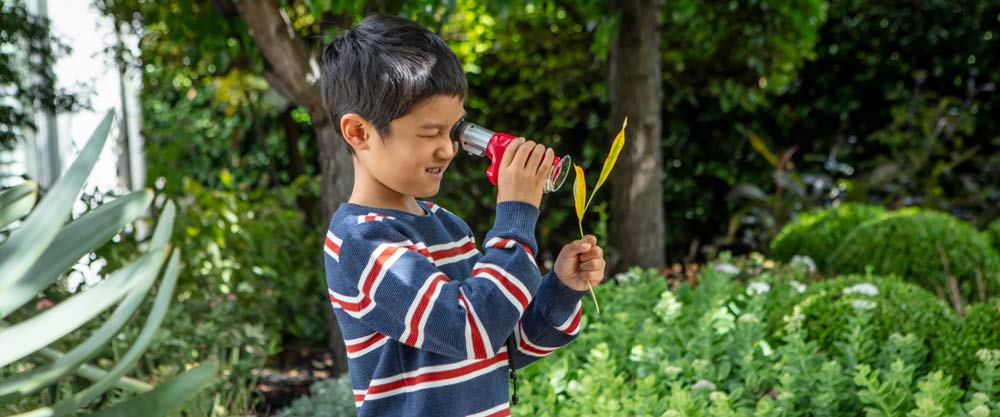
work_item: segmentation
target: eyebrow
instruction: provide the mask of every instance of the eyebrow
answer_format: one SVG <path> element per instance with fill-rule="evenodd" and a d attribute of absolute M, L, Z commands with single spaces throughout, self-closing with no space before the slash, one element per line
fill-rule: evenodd
<path fill-rule="evenodd" d="M 422 125 L 419 127 L 422 129 L 444 129 L 446 125 L 439 123 L 426 123 Z M 463 114 L 460 119 L 465 117 L 466 114 L 467 116 L 467 112 L 463 109 Z"/>

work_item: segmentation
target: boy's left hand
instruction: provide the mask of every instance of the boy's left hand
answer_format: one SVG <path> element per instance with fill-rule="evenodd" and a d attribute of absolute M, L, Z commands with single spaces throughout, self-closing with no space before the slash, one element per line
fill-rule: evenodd
<path fill-rule="evenodd" d="M 596 286 L 604 279 L 606 262 L 603 257 L 603 249 L 597 245 L 596 237 L 592 235 L 586 235 L 583 239 L 574 241 L 564 246 L 557 257 L 553 270 L 564 285 L 578 291 L 584 291 L 590 289 L 589 282 L 591 286 Z"/>

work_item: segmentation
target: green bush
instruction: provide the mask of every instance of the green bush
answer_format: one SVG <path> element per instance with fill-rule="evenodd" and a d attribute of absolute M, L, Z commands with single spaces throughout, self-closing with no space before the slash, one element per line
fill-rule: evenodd
<path fill-rule="evenodd" d="M 861 225 L 847 235 L 840 247 L 832 254 L 828 262 L 831 272 L 838 274 L 863 273 L 870 265 L 876 275 L 895 275 L 928 288 L 944 298 L 950 300 L 948 276 L 954 277 L 963 300 L 980 300 L 980 293 L 995 294 L 998 288 L 995 280 L 988 278 L 997 276 L 999 261 L 997 255 L 979 233 L 970 225 L 947 214 L 931 211 L 906 210 L 890 213 Z"/>
<path fill-rule="evenodd" d="M 996 251 L 1000 252 L 1000 219 L 996 219 L 989 224 L 983 234 L 984 237 L 987 241 Z"/>
<path fill-rule="evenodd" d="M 356 414 L 353 392 L 349 377 L 346 373 L 340 377 L 319 381 L 310 386 L 311 396 L 298 398 L 292 404 L 278 412 L 277 417 L 312 417 L 321 416 L 340 417 L 352 416 Z"/>
<path fill-rule="evenodd" d="M 1000 349 L 1000 299 L 995 298 L 986 302 L 973 304 L 966 309 L 966 313 L 954 335 L 946 346 L 947 355 L 942 360 L 943 367 L 956 375 L 966 378 L 972 377 L 971 372 L 979 362 L 977 352 L 982 349 Z"/>
<path fill-rule="evenodd" d="M 806 255 L 813 259 L 819 271 L 825 271 L 827 258 L 839 245 L 843 240 L 855 227 L 886 212 L 882 207 L 857 203 L 846 203 L 839 206 L 811 211 L 803 214 L 795 220 L 786 225 L 772 242 L 770 246 L 771 251 L 770 257 L 776 260 L 787 262 L 795 255 Z"/>
<path fill-rule="evenodd" d="M 837 344 L 852 337 L 851 332 L 858 330 L 871 333 L 867 338 L 876 344 L 880 344 L 889 339 L 893 333 L 912 334 L 925 341 L 933 354 L 943 353 L 943 347 L 949 342 L 946 337 L 957 325 L 957 315 L 940 299 L 928 291 L 916 285 L 891 277 L 863 276 L 847 276 L 825 281 L 812 286 L 806 292 L 806 296 L 798 305 L 804 318 L 804 325 L 808 338 L 817 342 L 822 348 L 837 350 Z M 867 312 L 861 323 L 855 321 L 860 312 Z M 872 346 L 867 355 L 874 355 L 878 346 Z M 927 362 L 913 365 L 925 366 Z M 865 352 L 853 352 L 862 356 Z M 864 328 L 856 329 L 855 324 Z"/>

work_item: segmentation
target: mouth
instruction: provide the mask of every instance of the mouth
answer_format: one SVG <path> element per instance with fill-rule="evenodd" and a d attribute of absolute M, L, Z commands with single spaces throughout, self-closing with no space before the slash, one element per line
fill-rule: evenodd
<path fill-rule="evenodd" d="M 427 172 L 433 175 L 438 175 L 438 176 L 442 175 L 445 168 L 446 167 L 432 167 L 434 168 L 429 168 L 425 169 L 425 172 Z"/>

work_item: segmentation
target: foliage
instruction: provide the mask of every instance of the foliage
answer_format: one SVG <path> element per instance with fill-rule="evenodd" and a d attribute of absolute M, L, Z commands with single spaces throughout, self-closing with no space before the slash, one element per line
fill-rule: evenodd
<path fill-rule="evenodd" d="M 983 236 L 995 251 L 1000 252 L 1000 217 L 988 224 L 986 228 L 983 232 Z"/>
<path fill-rule="evenodd" d="M 1000 284 L 992 279 L 1000 272 L 1000 259 L 972 226 L 944 213 L 929 211 L 904 210 L 888 214 L 860 225 L 844 238 L 840 247 L 830 255 L 828 262 L 832 273 L 862 273 L 870 266 L 877 275 L 895 275 L 919 284 L 935 292 L 944 299 L 953 300 L 951 288 L 955 286 L 959 297 L 966 302 L 983 298 L 998 291 Z"/>
<path fill-rule="evenodd" d="M 966 313 L 954 335 L 952 342 L 946 346 L 946 355 L 943 360 L 944 365 L 956 375 L 969 379 L 973 377 L 971 373 L 974 369 L 977 362 L 977 352 L 982 349 L 1000 349 L 1000 300 L 994 298 L 985 302 L 973 304 L 967 308 Z"/>
<path fill-rule="evenodd" d="M 25 306 L 39 292 L 48 287 L 79 258 L 104 244 L 122 227 L 138 218 L 152 202 L 152 193 L 147 190 L 136 191 L 95 209 L 65 225 L 75 201 L 104 145 L 111 127 L 113 113 L 109 112 L 95 131 L 77 159 L 37 206 L 17 204 L 2 207 L 0 218 L 15 220 L 27 216 L 0 247 L 0 319 L 20 318 L 16 323 L 0 322 L 0 367 L 16 364 L 13 372 L 0 369 L 5 378 L 0 383 L 0 400 L 10 412 L 32 410 L 25 414 L 64 416 L 86 408 L 99 397 L 106 395 L 116 386 L 140 395 L 104 410 L 100 415 L 133 415 L 140 410 L 156 410 L 156 416 L 176 407 L 210 381 L 215 368 L 208 365 L 180 375 L 156 389 L 125 376 L 136 364 L 149 346 L 164 318 L 173 295 L 178 273 L 180 254 L 169 243 L 175 212 L 172 203 L 167 203 L 146 251 L 89 289 L 34 315 Z M 95 382 L 86 388 L 64 393 L 50 402 L 36 401 L 31 396 L 75 373 Z M 69 334 L 83 335 L 79 330 L 113 304 L 119 304 L 103 323 L 84 340 L 64 352 L 54 348 L 53 342 Z M 162 280 L 145 322 L 134 336 L 121 328 L 139 307 L 162 271 Z M 120 339 L 127 349 L 105 370 L 87 364 L 111 339 Z M 34 203 L 37 190 L 25 194 L 16 188 L 3 194 L 0 201 L 8 201 L 6 194 L 13 192 Z"/>
<path fill-rule="evenodd" d="M 633 269 L 594 289 L 615 310 L 599 316 L 586 310 L 580 335 L 572 344 L 521 371 L 519 414 L 545 416 L 597 415 L 731 415 L 735 416 L 956 415 L 959 408 L 978 407 L 976 392 L 995 392 L 1000 376 L 988 362 L 980 363 L 981 382 L 968 386 L 947 368 L 937 369 L 929 357 L 953 336 L 939 331 L 958 319 L 936 297 L 915 285 L 887 278 L 849 277 L 812 284 L 799 281 L 802 271 L 777 268 L 755 258 L 736 260 L 725 255 L 699 272 L 694 286 L 688 281 L 671 285 L 653 270 Z M 772 283 L 783 283 L 794 293 L 799 286 L 805 287 L 802 301 L 788 309 L 773 334 L 767 307 L 790 294 Z M 877 304 L 870 310 L 853 306 L 859 300 Z M 866 296 L 869 281 L 879 290 L 878 296 Z M 822 314 L 835 315 L 821 327 Z M 829 342 L 819 335 L 829 333 Z"/>
<path fill-rule="evenodd" d="M 245 189 L 231 183 L 224 173 L 221 181 L 224 189 L 209 189 L 190 178 L 184 180 L 184 191 L 188 198 L 180 202 L 177 226 L 177 246 L 185 251 L 184 270 L 178 284 L 178 297 L 183 302 L 189 300 L 213 305 L 220 302 L 233 303 L 237 306 L 227 320 L 236 323 L 251 323 L 261 328 L 267 340 L 276 343 L 283 341 L 315 345 L 326 344 L 326 303 L 302 302 L 324 292 L 322 280 L 316 280 L 316 271 L 322 270 L 321 258 L 315 255 L 316 248 L 322 245 L 322 234 L 306 227 L 301 213 L 292 208 L 299 196 L 317 196 L 319 184 L 302 178 L 291 186 L 271 189 Z M 99 253 L 112 267 L 129 255 L 131 249 L 124 245 Z M 128 236 L 125 240 L 134 242 L 134 236 Z"/>
<path fill-rule="evenodd" d="M 876 346 L 868 346 L 863 349 L 857 349 L 858 343 L 851 345 L 850 337 L 856 337 L 861 332 L 867 332 L 863 339 L 876 341 L 888 340 L 893 333 L 912 334 L 928 345 L 932 353 L 943 352 L 947 340 L 943 335 L 950 334 L 950 328 L 957 326 L 957 318 L 954 312 L 933 294 L 915 285 L 894 278 L 867 275 L 843 277 L 824 281 L 810 287 L 798 306 L 804 317 L 803 324 L 809 339 L 817 341 L 822 348 L 838 350 L 841 354 L 853 356 L 849 363 L 851 367 L 864 359 L 871 359 L 876 353 Z M 911 365 L 925 368 L 925 361 L 911 361 Z M 852 346 L 851 352 L 845 350 Z"/>
<path fill-rule="evenodd" d="M 302 417 L 325 416 L 348 416 L 356 414 L 353 391 L 349 378 L 346 374 L 338 378 L 333 378 L 317 382 L 310 386 L 311 396 L 298 398 L 289 406 L 279 411 L 277 417 Z"/>
<path fill-rule="evenodd" d="M 816 210 L 802 214 L 798 218 L 784 226 L 779 234 L 770 244 L 771 251 L 770 256 L 777 260 L 790 261 L 794 255 L 801 255 L 808 256 L 814 260 L 819 271 L 826 271 L 826 258 L 835 251 L 844 238 L 856 226 L 885 212 L 881 207 L 855 203 L 845 203 L 838 206 Z"/>

